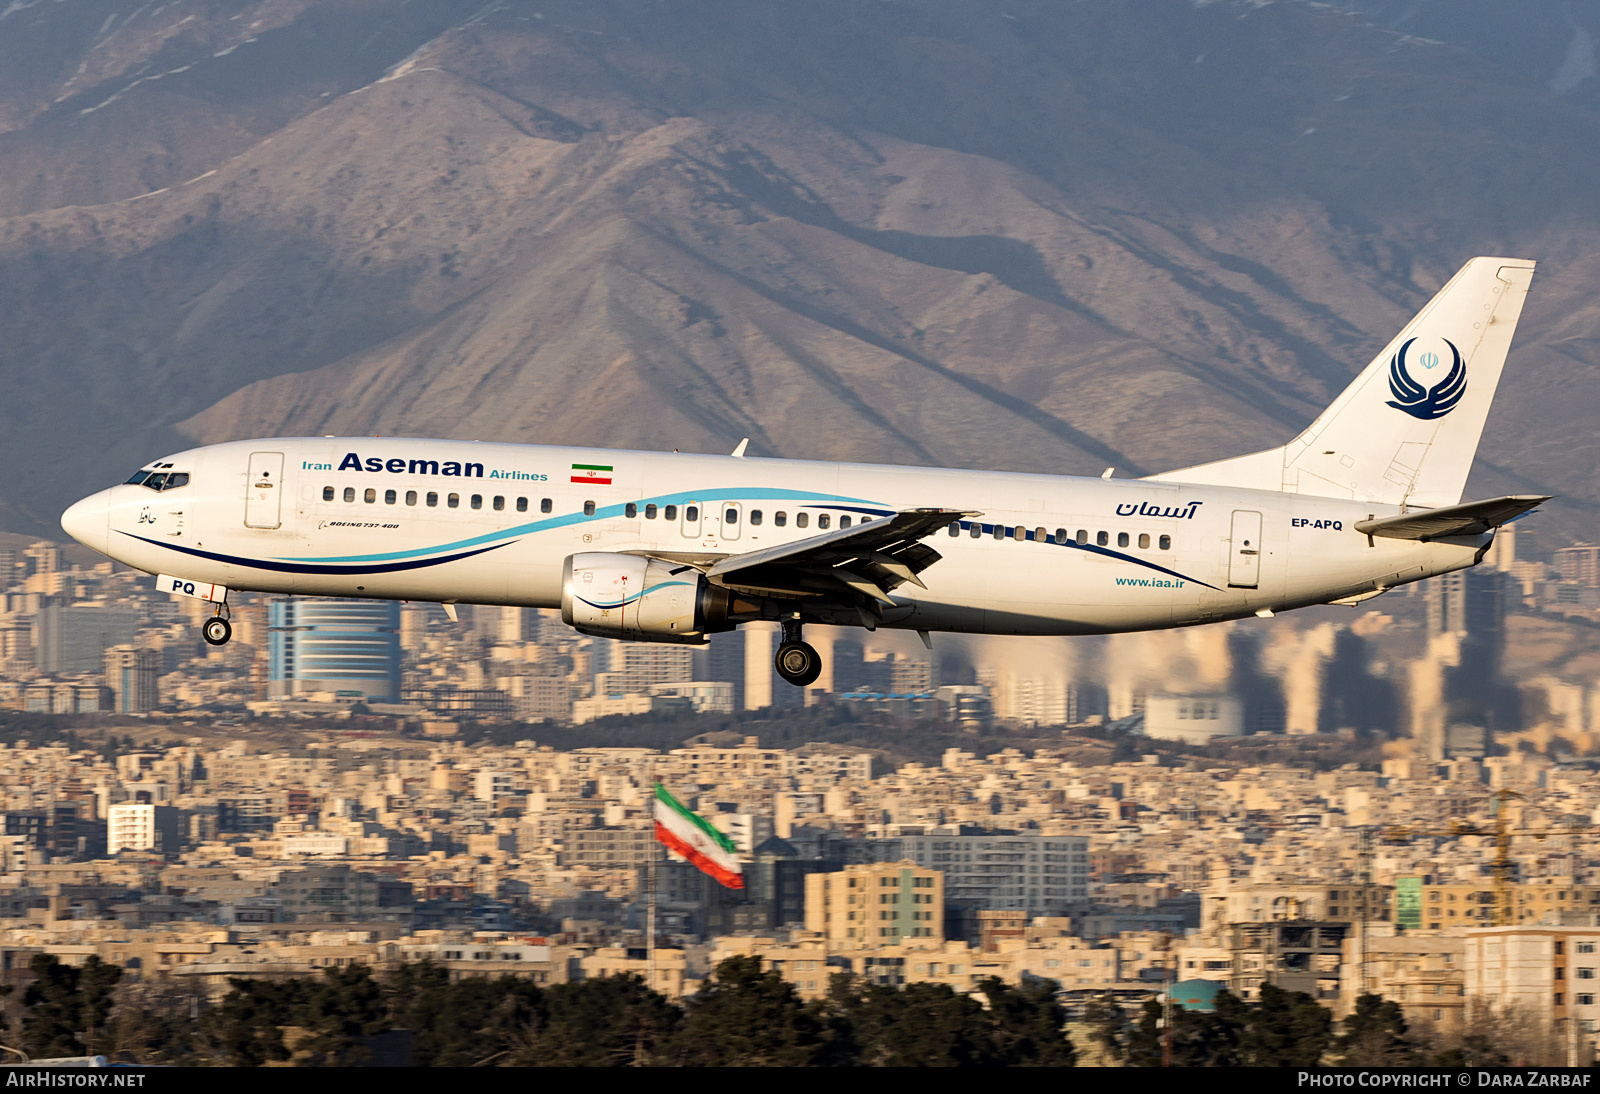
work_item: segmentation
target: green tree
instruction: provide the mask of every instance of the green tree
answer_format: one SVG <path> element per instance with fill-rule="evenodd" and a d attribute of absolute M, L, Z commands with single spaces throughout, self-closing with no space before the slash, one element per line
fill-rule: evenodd
<path fill-rule="evenodd" d="M 1226 991 L 1218 991 L 1212 1012 L 1190 1011 L 1178 1005 L 1172 1006 L 1171 1057 L 1173 1066 L 1186 1067 L 1236 1066 L 1239 1062 L 1239 1041 L 1249 1012 L 1246 1005 Z M 1140 1019 L 1128 1037 L 1127 1059 L 1130 1066 L 1157 1067 L 1164 1065 L 1167 1032 L 1162 1026 L 1162 1004 L 1152 998 L 1144 1004 Z"/>
<path fill-rule="evenodd" d="M 523 1040 L 527 1029 L 542 1024 L 543 991 L 527 980 L 504 977 L 493 979 L 470 978 L 451 983 L 447 969 L 428 961 L 405 964 L 388 979 L 387 992 L 392 1027 L 412 1030 L 415 1066 L 482 1066 L 504 1062 Z"/>
<path fill-rule="evenodd" d="M 199 1041 L 212 1058 L 228 1066 L 258 1067 L 270 1061 L 286 1061 L 290 1054 L 283 1040 L 282 1027 L 290 1025 L 292 1011 L 305 997 L 306 981 L 299 979 L 277 982 L 249 979 L 229 978 L 231 989 L 216 1008 L 201 1015 Z"/>
<path fill-rule="evenodd" d="M 365 965 L 325 968 L 321 980 L 304 981 L 303 996 L 292 1009 L 292 1024 L 301 1027 L 309 1035 L 297 1047 L 297 1053 L 303 1053 L 305 1062 L 313 1066 L 346 1066 L 368 1062 L 372 1056 L 364 1041 L 368 1037 L 389 1028 L 382 988 Z"/>
<path fill-rule="evenodd" d="M 991 1062 L 989 1021 L 981 1004 L 967 995 L 959 994 L 946 985 L 923 982 L 911 983 L 901 990 L 843 975 L 834 977 L 826 1007 L 832 1017 L 832 1039 L 823 1061 L 839 1066 L 935 1067 L 979 1066 Z"/>
<path fill-rule="evenodd" d="M 1356 1067 L 1407 1066 L 1415 1061 L 1415 1047 L 1406 1038 L 1407 1026 L 1400 1005 L 1373 994 L 1364 994 L 1358 997 L 1354 1011 L 1344 1020 L 1344 1034 L 1336 1041 L 1343 1065 Z"/>
<path fill-rule="evenodd" d="M 663 1052 L 669 1051 L 683 1017 L 682 1011 L 636 976 L 612 976 L 549 987 L 544 993 L 537 1026 L 530 1022 L 531 1035 L 525 1047 L 510 1056 L 506 1062 L 521 1066 L 573 1066 L 592 1067 L 645 1066 L 658 1062 Z"/>
<path fill-rule="evenodd" d="M 1332 1044 L 1332 1013 L 1304 992 L 1288 992 L 1269 983 L 1263 983 L 1257 1004 L 1250 1008 L 1239 1042 L 1240 1061 L 1251 1067 L 1316 1067 Z"/>
<path fill-rule="evenodd" d="M 824 1044 L 821 1020 L 801 1002 L 791 985 L 775 972 L 762 972 L 760 957 L 730 957 L 719 964 L 711 981 L 690 1000 L 673 1052 L 677 1059 L 688 1066 L 807 1066 L 820 1057 Z"/>
<path fill-rule="evenodd" d="M 1076 1062 L 1076 1050 L 1065 1031 L 1066 1014 L 1056 997 L 1059 986 L 1054 980 L 1031 979 L 1018 986 L 1011 986 L 991 976 L 979 983 L 978 988 L 988 1001 L 990 1051 L 995 1064 L 1002 1066 L 1073 1066 Z"/>
<path fill-rule="evenodd" d="M 35 979 L 24 994 L 23 1002 L 28 1011 L 23 1023 L 23 1047 L 34 1059 L 86 1055 L 89 1043 L 99 1037 L 110 1014 L 113 991 L 122 974 L 121 967 L 102 962 L 98 956 L 92 954 L 81 967 L 64 965 L 54 955 L 40 954 L 29 963 Z"/>

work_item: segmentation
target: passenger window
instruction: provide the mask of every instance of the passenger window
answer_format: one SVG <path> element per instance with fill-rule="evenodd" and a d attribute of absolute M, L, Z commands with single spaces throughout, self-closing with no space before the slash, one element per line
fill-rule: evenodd
<path fill-rule="evenodd" d="M 1117 547 L 1125 547 L 1129 546 L 1129 534 L 1125 532 L 1119 532 L 1117 538 Z"/>
<path fill-rule="evenodd" d="M 828 529 L 830 526 L 831 518 L 829 514 L 819 514 L 817 524 L 820 529 Z"/>
<path fill-rule="evenodd" d="M 674 505 L 666 505 L 663 509 L 662 513 L 663 519 L 670 521 L 677 519 L 678 507 Z"/>
<path fill-rule="evenodd" d="M 694 522 L 699 520 L 699 511 L 697 506 L 691 505 L 685 507 L 684 515 L 684 519 L 689 522 Z"/>
<path fill-rule="evenodd" d="M 798 528 L 804 528 L 808 527 L 809 521 L 809 514 L 805 512 L 796 513 L 795 523 Z"/>
<path fill-rule="evenodd" d="M 983 531 L 981 523 L 977 522 L 973 522 L 970 526 L 970 538 L 981 538 Z"/>
<path fill-rule="evenodd" d="M 724 519 L 725 525 L 730 525 L 737 524 L 739 515 L 737 508 L 729 508 L 725 510 Z"/>
<path fill-rule="evenodd" d="M 541 499 L 540 512 L 547 514 L 552 512 L 552 499 L 546 498 Z"/>
<path fill-rule="evenodd" d="M 148 488 L 154 491 L 160 491 L 165 483 L 167 476 L 166 472 L 159 472 L 152 475 L 144 481 L 143 485 Z"/>
<path fill-rule="evenodd" d="M 438 494 L 435 492 L 428 492 L 426 496 L 426 505 L 429 507 L 436 507 L 438 503 Z"/>
<path fill-rule="evenodd" d="M 418 493 L 413 490 L 407 492 L 405 498 L 405 504 L 408 506 L 415 506 L 418 501 Z"/>
<path fill-rule="evenodd" d="M 596 509 L 596 503 L 592 500 L 586 500 L 583 504 L 583 513 L 586 517 L 595 515 Z"/>
<path fill-rule="evenodd" d="M 369 504 L 375 503 L 377 499 L 376 488 L 367 488 L 364 492 L 364 501 Z"/>
<path fill-rule="evenodd" d="M 1059 528 L 1055 531 L 1053 542 L 1064 545 L 1068 540 L 1067 530 L 1063 528 Z"/>
<path fill-rule="evenodd" d="M 1002 525 L 993 525 L 993 538 L 997 540 L 1003 540 L 1006 536 L 1006 528 Z"/>
<path fill-rule="evenodd" d="M 516 499 L 516 512 L 523 513 L 528 511 L 528 499 L 525 497 L 520 497 Z"/>
<path fill-rule="evenodd" d="M 1150 538 L 1149 534 L 1141 533 L 1138 538 L 1138 546 L 1142 549 L 1148 549 L 1150 545 Z"/>
<path fill-rule="evenodd" d="M 1161 535 L 1158 542 L 1159 550 L 1166 551 L 1171 549 L 1171 535 Z"/>
<path fill-rule="evenodd" d="M 492 506 L 495 511 L 500 511 L 504 510 L 505 504 L 505 500 L 503 496 L 495 496 L 492 502 Z"/>
<path fill-rule="evenodd" d="M 750 512 L 750 522 L 752 526 L 758 526 L 763 523 L 764 515 L 762 510 L 757 509 Z"/>
<path fill-rule="evenodd" d="M 849 515 L 842 515 L 840 519 L 839 526 L 842 529 L 851 527 L 852 519 Z"/>
<path fill-rule="evenodd" d="M 625 517 L 632 519 L 637 517 L 638 513 L 638 508 L 636 503 L 629 502 L 625 506 Z"/>
<path fill-rule="evenodd" d="M 353 503 L 356 499 L 356 492 L 354 487 L 346 487 L 343 492 L 343 500 L 347 503 Z"/>
<path fill-rule="evenodd" d="M 384 499 L 385 504 L 392 505 L 396 504 L 398 500 L 397 490 L 391 489 L 386 490 Z"/>
<path fill-rule="evenodd" d="M 189 481 L 189 477 L 188 473 L 174 473 L 169 475 L 163 489 L 168 490 L 179 488 L 187 485 Z"/>
<path fill-rule="evenodd" d="M 475 510 L 482 509 L 483 499 L 481 495 L 473 494 L 470 498 L 470 507 Z"/>
<path fill-rule="evenodd" d="M 1021 526 L 1017 526 L 1012 531 L 1012 538 L 1020 542 L 1027 540 L 1027 530 Z"/>
<path fill-rule="evenodd" d="M 1075 538 L 1078 545 L 1087 545 L 1089 541 L 1088 531 L 1084 529 L 1078 529 Z"/>
<path fill-rule="evenodd" d="M 460 501 L 460 495 L 455 493 L 450 493 L 446 499 L 447 507 L 454 509 L 459 507 Z"/>
<path fill-rule="evenodd" d="M 322 499 L 325 501 L 333 501 L 335 498 L 335 488 L 331 486 L 324 486 L 322 494 Z"/>
<path fill-rule="evenodd" d="M 774 514 L 774 524 L 778 527 L 785 527 L 787 524 L 787 514 L 783 511 L 779 511 Z"/>
<path fill-rule="evenodd" d="M 1109 533 L 1105 531 L 1100 531 L 1096 533 L 1096 543 L 1100 546 L 1109 546 Z"/>
<path fill-rule="evenodd" d="M 951 537 L 955 537 L 959 536 L 960 528 L 960 522 L 953 522 L 948 527 L 948 533 Z"/>
<path fill-rule="evenodd" d="M 645 506 L 645 518 L 653 520 L 657 518 L 658 512 L 658 508 L 656 504 L 652 503 Z"/>

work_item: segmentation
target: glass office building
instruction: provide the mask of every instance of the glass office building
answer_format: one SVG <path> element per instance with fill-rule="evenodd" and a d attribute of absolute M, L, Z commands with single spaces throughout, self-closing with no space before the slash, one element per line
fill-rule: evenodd
<path fill-rule="evenodd" d="M 400 609 L 398 602 L 313 598 L 275 600 L 269 608 L 269 695 L 276 697 L 322 692 L 361 694 L 372 700 L 397 701 L 400 689 L 401 663 L 399 639 Z"/>

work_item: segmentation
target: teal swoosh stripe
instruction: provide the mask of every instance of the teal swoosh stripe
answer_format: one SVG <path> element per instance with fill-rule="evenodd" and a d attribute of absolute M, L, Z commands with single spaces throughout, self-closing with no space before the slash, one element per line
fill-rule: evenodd
<path fill-rule="evenodd" d="M 623 516 L 625 506 L 618 504 L 596 509 L 594 516 L 572 513 L 431 547 L 384 553 L 344 556 L 279 557 L 281 561 L 307 563 L 341 563 L 380 562 L 415 558 L 472 547 L 591 521 Z M 642 506 L 648 504 L 685 504 L 689 502 L 718 502 L 726 500 L 784 500 L 846 503 L 869 505 L 874 503 L 864 499 L 820 493 L 762 488 L 728 488 L 698 492 L 685 492 L 642 499 L 633 503 Z"/>

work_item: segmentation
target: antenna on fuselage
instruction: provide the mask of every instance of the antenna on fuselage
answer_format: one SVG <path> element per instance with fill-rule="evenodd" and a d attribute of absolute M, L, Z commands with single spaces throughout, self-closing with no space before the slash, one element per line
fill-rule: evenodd
<path fill-rule="evenodd" d="M 1115 469 L 1114 467 L 1107 467 L 1100 477 L 1104 480 L 1110 480 Z"/>

